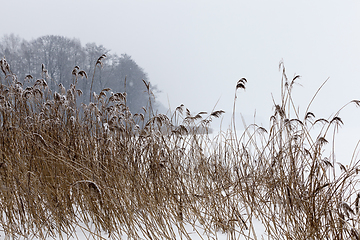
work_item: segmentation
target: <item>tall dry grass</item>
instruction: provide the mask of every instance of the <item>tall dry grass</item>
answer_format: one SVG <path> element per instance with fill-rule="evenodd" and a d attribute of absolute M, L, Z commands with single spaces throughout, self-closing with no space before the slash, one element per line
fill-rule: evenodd
<path fill-rule="evenodd" d="M 77 238 L 76 228 L 88 232 L 92 238 L 101 239 L 105 235 L 113 239 L 191 239 L 195 236 L 204 239 L 212 239 L 225 232 L 229 239 L 256 239 L 260 237 L 254 222 L 261 222 L 269 239 L 359 239 L 359 225 L 358 160 L 354 158 L 348 167 L 336 162 L 332 154 L 326 155 L 325 147 L 332 144 L 337 129 L 342 123 L 339 112 L 330 119 L 315 118 L 315 114 L 307 110 L 304 116 L 300 116 L 294 105 L 291 95 L 293 84 L 299 78 L 287 79 L 283 65 L 281 102 L 275 104 L 268 129 L 252 124 L 240 136 L 236 135 L 235 119 L 228 131 L 220 133 L 213 139 L 206 132 L 213 118 L 221 117 L 222 110 L 194 115 L 182 105 L 168 115 L 154 113 L 150 102 L 142 113 L 130 113 L 126 103 L 126 93 L 111 93 L 111 89 L 105 89 L 91 97 L 92 101 L 87 105 L 77 103 L 76 98 L 81 92 L 76 85 L 86 74 L 76 67 L 73 72 L 74 82 L 68 90 L 59 85 L 59 91 L 51 91 L 46 84 L 50 80 L 43 67 L 44 78 L 36 80 L 29 76 L 25 79 L 32 84 L 28 87 L 12 73 L 4 57 L 1 61 L 1 68 L 4 75 L 0 89 L 0 211 L 0 228 L 7 239 L 22 237 L 29 239 L 62 238 Z M 238 92 L 245 88 L 246 80 L 241 78 L 235 87 Z M 359 106 L 360 101 L 355 100 L 351 102 Z M 152 94 L 146 82 L 148 94 Z"/>

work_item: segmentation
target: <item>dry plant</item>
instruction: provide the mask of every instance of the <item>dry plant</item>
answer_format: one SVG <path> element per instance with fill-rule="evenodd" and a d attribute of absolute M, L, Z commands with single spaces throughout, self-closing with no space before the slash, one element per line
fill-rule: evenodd
<path fill-rule="evenodd" d="M 249 125 L 241 136 L 236 136 L 235 124 L 226 132 L 222 132 L 212 139 L 207 132 L 213 118 L 219 118 L 225 111 L 201 112 L 195 115 L 181 104 L 170 116 L 153 113 L 151 103 L 140 113 L 131 113 L 126 103 L 126 93 L 112 93 L 110 88 L 104 89 L 98 94 L 93 93 L 90 98 L 92 102 L 80 105 L 75 100 L 82 92 L 76 87 L 79 79 L 88 75 L 77 66 L 73 70 L 73 83 L 68 90 L 59 84 L 59 91 L 51 91 L 47 85 L 48 76 L 35 80 L 30 76 L 22 83 L 11 71 L 4 57 L 1 62 L 2 75 L 0 90 L 0 211 L 0 227 L 6 238 L 44 239 L 49 238 L 76 238 L 79 229 L 93 239 L 191 239 L 195 236 L 202 239 L 216 239 L 220 233 L 226 233 L 229 239 L 257 239 L 259 235 L 253 222 L 260 221 L 265 228 L 265 234 L 271 239 L 359 239 L 359 203 L 360 195 L 357 191 L 358 162 L 354 159 L 348 167 L 339 163 L 340 171 L 336 173 L 334 155 L 324 156 L 325 145 L 333 141 L 337 128 L 343 123 L 338 113 L 330 119 L 315 119 L 315 115 L 307 110 L 305 116 L 301 118 L 293 103 L 291 91 L 297 76 L 290 81 L 286 78 L 284 65 L 281 103 L 275 105 L 275 113 L 271 116 L 269 130 L 255 125 Z M 237 82 L 236 91 L 245 87 L 246 79 Z M 147 94 L 152 95 L 149 84 L 145 82 Z M 314 125 L 321 125 L 321 130 L 317 133 Z M 96 64 L 101 64 L 102 55 Z M 360 101 L 351 101 L 359 106 Z"/>

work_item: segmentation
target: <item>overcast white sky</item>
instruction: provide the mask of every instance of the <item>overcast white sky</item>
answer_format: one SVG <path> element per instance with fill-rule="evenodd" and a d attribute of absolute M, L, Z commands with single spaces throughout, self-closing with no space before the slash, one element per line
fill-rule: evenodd
<path fill-rule="evenodd" d="M 244 76 L 248 81 L 246 91 L 239 93 L 237 110 L 251 120 L 256 109 L 257 122 L 267 127 L 273 104 L 271 94 L 279 101 L 281 75 L 278 69 L 279 62 L 283 59 L 289 78 L 298 74 L 303 77 L 298 82 L 303 86 L 296 86 L 294 90 L 294 98 L 303 113 L 311 98 L 321 84 L 329 77 L 330 79 L 318 96 L 311 109 L 317 117 L 327 118 L 348 101 L 360 98 L 360 0 L 344 0 L 340 1 L 326 0 L 309 1 L 273 0 L 232 1 L 190 0 L 125 0 L 31 0 L 12 0 L 1 2 L 1 20 L 0 36 L 13 33 L 27 40 L 50 34 L 80 39 L 83 45 L 89 42 L 100 44 L 118 54 L 127 53 L 147 72 L 151 83 L 157 86 L 162 92 L 158 98 L 164 105 L 173 109 L 182 103 L 193 112 L 211 111 L 218 101 L 216 108 L 225 110 L 227 118 L 231 117 L 236 82 Z M 356 127 L 360 119 L 360 110 L 351 105 L 341 116 L 347 126 Z M 358 140 L 360 135 L 360 130 L 356 135 L 352 129 L 351 136 Z"/>
<path fill-rule="evenodd" d="M 192 111 L 211 111 L 219 99 L 216 109 L 223 109 L 231 116 L 236 81 L 244 76 L 248 81 L 246 91 L 239 94 L 239 102 L 238 111 L 251 117 L 256 109 L 259 123 L 267 127 L 272 108 L 271 92 L 279 100 L 281 74 L 278 70 L 279 61 L 283 58 L 289 78 L 297 74 L 302 76 L 299 82 L 303 86 L 296 86 L 294 93 L 295 100 L 303 111 L 318 87 L 329 77 L 329 81 L 320 93 L 311 110 L 319 117 L 328 117 L 348 101 L 360 98 L 360 1 L 306 0 L 299 1 L 285 0 L 218 1 L 204 0 L 152 0 L 147 1 L 127 0 L 60 0 L 13 0 L 1 2 L 1 21 L 0 36 L 13 33 L 27 40 L 50 34 L 80 39 L 83 45 L 91 41 L 102 45 L 118 54 L 127 53 L 147 72 L 151 83 L 157 85 L 162 92 L 159 96 L 159 100 L 173 109 L 182 103 Z M 350 130 L 343 129 L 345 138 L 359 139 L 359 131 L 353 131 L 360 119 L 360 110 L 353 106 L 344 112 L 343 121 L 354 128 Z M 351 149 L 357 144 L 350 143 Z"/>
<path fill-rule="evenodd" d="M 360 98 L 360 1 L 345 0 L 339 1 L 327 0 L 307 1 L 276 0 L 228 1 L 194 0 L 151 0 L 146 1 L 128 0 L 51 0 L 14 0 L 2 2 L 0 36 L 12 33 L 29 40 L 48 34 L 59 35 L 80 39 L 83 45 L 91 41 L 102 45 L 118 54 L 127 53 L 147 72 L 151 83 L 157 85 L 162 92 L 158 98 L 164 105 L 173 109 L 182 103 L 193 112 L 211 111 L 219 99 L 216 109 L 226 110 L 226 116 L 230 119 L 234 97 L 234 89 L 237 81 L 244 76 L 248 81 L 246 92 L 240 92 L 238 100 L 238 111 L 251 120 L 256 109 L 257 122 L 267 127 L 273 104 L 271 94 L 279 101 L 281 75 L 278 69 L 279 60 L 284 60 L 289 78 L 298 74 L 302 76 L 299 82 L 303 86 L 296 86 L 294 92 L 295 100 L 303 111 L 318 87 L 329 77 L 330 79 L 318 96 L 311 109 L 318 117 L 328 117 L 348 101 Z M 351 121 L 356 124 L 360 119 L 360 109 L 351 106 L 348 111 L 352 115 L 341 115 L 348 126 Z"/>
<path fill-rule="evenodd" d="M 230 114 L 234 96 L 234 88 L 238 79 L 245 77 L 248 81 L 246 93 L 240 93 L 240 102 L 239 109 L 243 114 L 252 116 L 256 108 L 259 119 L 266 126 L 272 105 L 271 92 L 278 100 L 281 76 L 278 70 L 278 62 L 283 58 L 289 77 L 300 74 L 302 86 L 296 87 L 295 99 L 300 98 L 305 104 L 299 103 L 303 108 L 323 81 L 330 77 L 329 83 L 325 86 L 314 106 L 319 105 L 326 110 L 326 117 L 346 102 L 359 97 L 360 59 L 360 2 L 347 0 L 339 1 L 300 1 L 278 0 L 228 1 L 190 0 L 173 1 L 167 0 L 137 1 L 101 0 L 103 1 L 83 0 L 40 1 L 11 0 L 2 2 L 0 35 L 13 33 L 28 40 L 49 34 L 60 35 L 80 39 L 83 44 L 90 42 L 101 44 L 119 54 L 127 52 L 148 74 L 150 82 L 157 85 L 162 92 L 159 96 L 159 100 L 173 109 L 182 103 L 192 111 L 210 111 L 220 98 L 217 109 L 223 109 Z"/>

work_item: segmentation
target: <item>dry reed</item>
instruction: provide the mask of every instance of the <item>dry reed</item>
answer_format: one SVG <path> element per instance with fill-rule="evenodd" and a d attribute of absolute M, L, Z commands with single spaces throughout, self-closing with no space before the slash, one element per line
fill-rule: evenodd
<path fill-rule="evenodd" d="M 226 233 L 230 239 L 256 239 L 259 235 L 254 226 L 255 219 L 261 222 L 269 239 L 359 239 L 359 194 L 357 188 L 358 161 L 354 161 L 348 166 L 340 165 L 340 172 L 336 172 L 334 158 L 324 155 L 324 147 L 330 143 L 335 136 L 335 130 L 343 123 L 338 113 L 331 119 L 315 119 L 315 114 L 307 110 L 304 118 L 300 117 L 291 97 L 291 91 L 297 76 L 289 82 L 282 64 L 283 78 L 281 103 L 275 105 L 268 130 L 254 124 L 249 126 L 239 138 L 234 134 L 235 126 L 211 140 L 206 131 L 213 119 L 225 113 L 221 110 L 208 114 L 204 112 L 194 115 L 181 104 L 171 115 L 154 114 L 150 101 L 144 112 L 135 114 L 129 111 L 126 102 L 126 93 L 111 93 L 109 88 L 91 96 L 92 102 L 80 106 L 75 100 L 81 92 L 76 85 L 79 78 L 88 76 L 76 66 L 73 72 L 74 82 L 68 90 L 59 85 L 59 92 L 51 91 L 47 85 L 48 78 L 46 74 L 26 88 L 11 71 L 4 57 L 1 62 L 1 68 L 4 75 L 0 89 L 0 211 L 0 228 L 7 239 L 22 237 L 32 239 L 76 237 L 76 229 L 80 229 L 96 239 L 102 239 L 104 235 L 113 239 L 192 239 L 194 235 L 204 239 L 216 238 L 219 233 Z M 245 89 L 246 79 L 240 79 L 235 90 Z M 323 126 L 314 136 L 314 125 Z M 185 227 L 190 225 L 194 228 L 191 233 Z M 26 81 L 32 81 L 32 76 L 27 76 Z M 95 65 L 101 64 L 102 55 Z M 145 83 L 150 96 L 149 83 Z M 355 100 L 351 102 L 359 105 L 359 101 Z"/>

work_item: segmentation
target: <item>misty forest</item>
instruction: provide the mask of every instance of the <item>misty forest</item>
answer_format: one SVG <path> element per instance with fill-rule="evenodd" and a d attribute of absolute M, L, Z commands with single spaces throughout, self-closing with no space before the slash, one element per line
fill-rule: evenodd
<path fill-rule="evenodd" d="M 162 113 L 158 110 L 161 104 L 156 101 L 157 87 L 152 85 L 143 69 L 127 54 L 118 55 L 101 45 L 88 43 L 83 46 L 79 40 L 60 36 L 44 36 L 28 41 L 13 35 L 5 35 L 0 42 L 0 222 L 0 236 L 5 239 L 80 239 L 80 235 L 88 239 L 222 239 L 360 239 L 358 175 L 360 171 L 358 153 L 356 148 L 352 158 L 345 163 L 334 159 L 336 136 L 342 125 L 341 109 L 360 106 L 360 100 L 353 100 L 347 103 L 332 116 L 317 116 L 311 109 L 312 100 L 308 106 L 302 106 L 302 115 L 293 100 L 292 91 L 300 75 L 288 79 L 283 61 L 279 64 L 281 87 L 280 101 L 275 103 L 266 128 L 255 123 L 249 125 L 241 132 L 238 128 L 240 116 L 236 111 L 237 98 L 251 81 L 241 77 L 229 91 L 234 93 L 232 119 L 229 127 L 216 133 L 210 133 L 212 121 L 223 116 L 224 111 L 220 109 L 209 112 L 192 113 L 184 104 Z"/>
<path fill-rule="evenodd" d="M 3 37 L 0 43 L 0 56 L 6 56 L 6 60 L 11 68 L 11 72 L 17 76 L 18 80 L 27 86 L 29 86 L 38 79 L 46 79 L 50 90 L 58 91 L 60 87 L 68 88 L 77 81 L 76 85 L 82 91 L 82 95 L 78 96 L 80 102 L 88 103 L 90 91 L 100 93 L 103 88 L 110 88 L 112 92 L 125 92 L 126 87 L 128 108 L 132 111 L 138 111 L 147 104 L 149 97 L 142 93 L 147 89 L 142 81 L 148 82 L 147 75 L 144 71 L 129 55 L 125 54 L 119 56 L 103 46 L 90 43 L 82 46 L 79 40 L 58 36 L 51 35 L 40 37 L 31 41 L 27 41 L 12 34 Z M 97 59 L 102 55 L 107 56 L 102 59 L 101 65 L 96 65 Z M 81 75 L 77 76 L 77 72 L 86 73 L 86 77 Z M 156 93 L 156 89 L 152 87 L 152 91 Z M 91 81 L 93 77 L 95 81 Z"/>

